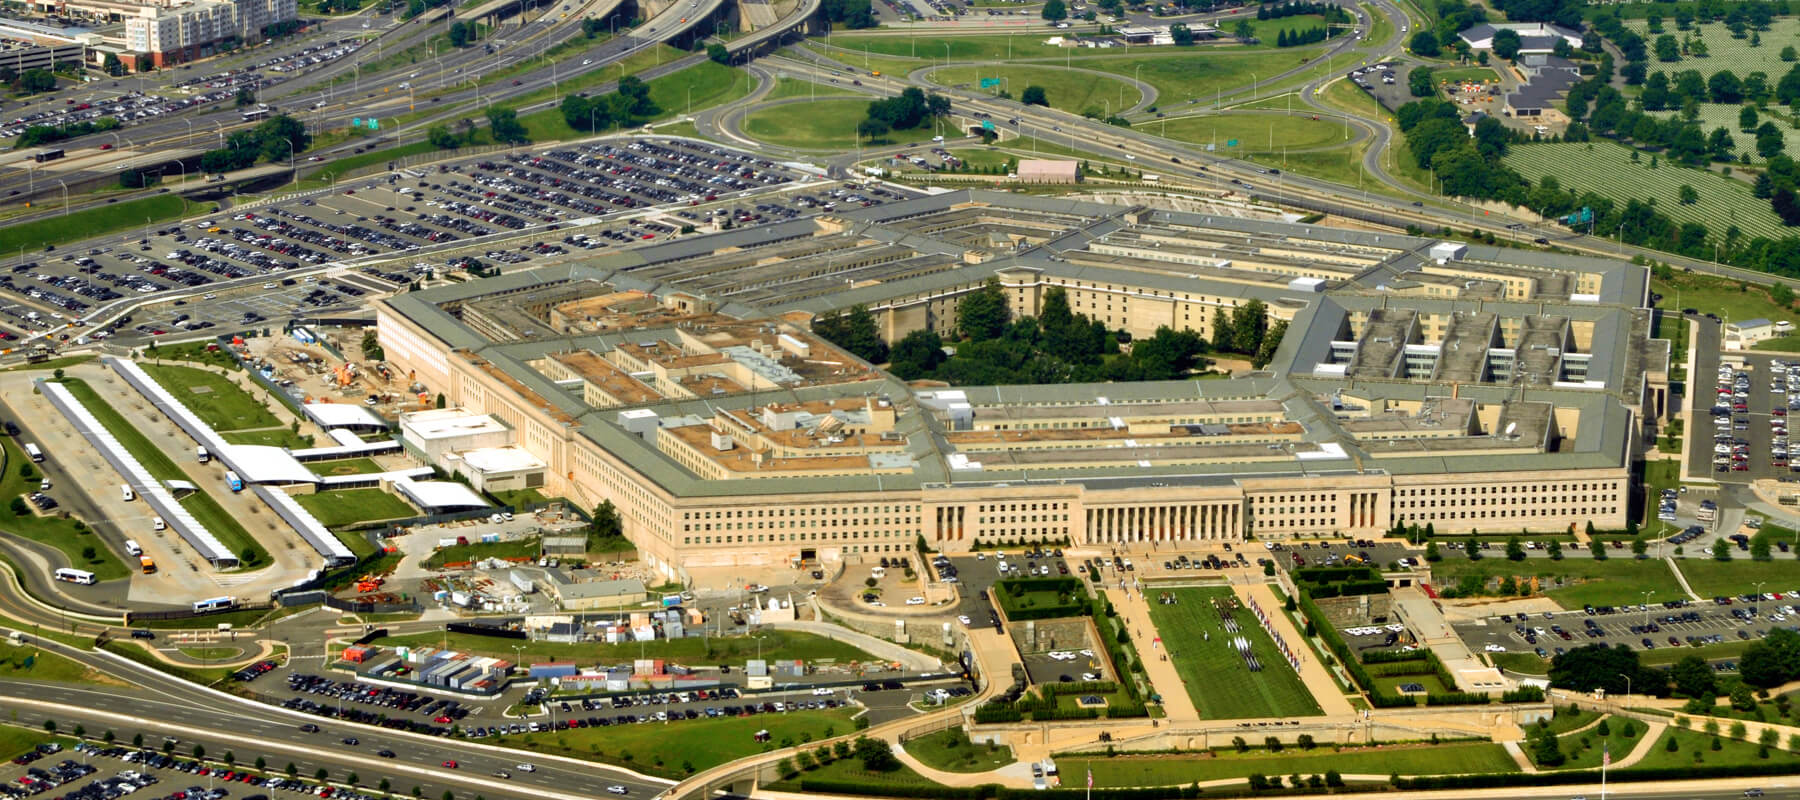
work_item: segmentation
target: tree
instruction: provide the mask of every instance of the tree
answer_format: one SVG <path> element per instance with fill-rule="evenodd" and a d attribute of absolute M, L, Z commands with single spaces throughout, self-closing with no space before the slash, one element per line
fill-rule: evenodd
<path fill-rule="evenodd" d="M 1744 106 L 1739 113 L 1739 129 L 1746 132 L 1756 130 L 1759 124 L 1759 119 L 1757 111 L 1754 106 Z"/>
<path fill-rule="evenodd" d="M 241 108 L 253 105 L 257 102 L 255 93 L 251 87 L 241 87 L 235 92 L 234 103 L 235 107 Z"/>
<path fill-rule="evenodd" d="M 1492 39 L 1492 48 L 1495 55 L 1510 61 L 1516 58 L 1522 43 L 1521 39 L 1517 31 L 1510 29 L 1501 29 L 1495 33 Z"/>
<path fill-rule="evenodd" d="M 56 78 L 51 72 L 41 69 L 31 69 L 25 71 L 17 80 L 20 91 L 27 93 L 35 93 L 51 91 L 56 88 Z"/>
<path fill-rule="evenodd" d="M 709 59 L 716 63 L 724 65 L 729 65 L 731 61 L 731 56 L 729 50 L 722 44 L 716 42 L 707 44 L 706 49 Z"/>
<path fill-rule="evenodd" d="M 1708 82 L 1708 91 L 1712 102 L 1724 104 L 1737 104 L 1743 100 L 1743 86 L 1741 81 L 1731 70 L 1720 70 L 1712 75 Z"/>
<path fill-rule="evenodd" d="M 1659 61 L 1672 63 L 1680 60 L 1680 47 L 1675 37 L 1669 34 L 1660 35 L 1655 41 L 1654 50 L 1656 57 Z"/>
<path fill-rule="evenodd" d="M 1697 191 L 1691 185 L 1683 184 L 1678 188 L 1678 200 L 1681 205 L 1692 205 L 1698 202 L 1699 196 Z"/>
<path fill-rule="evenodd" d="M 1537 728 L 1536 733 L 1536 739 L 1533 745 L 1533 758 L 1539 767 L 1551 767 L 1560 766 L 1567 758 L 1560 749 L 1556 734 L 1547 728 Z"/>
<path fill-rule="evenodd" d="M 1759 156 L 1766 159 L 1771 158 L 1783 152 L 1785 148 L 1784 137 L 1778 128 L 1771 122 L 1765 122 L 1757 128 L 1756 137 L 1756 150 Z"/>
<path fill-rule="evenodd" d="M 1797 52 L 1795 46 L 1789 45 L 1782 48 L 1779 55 L 1782 62 L 1794 62 L 1800 59 L 1800 52 Z"/>
<path fill-rule="evenodd" d="M 97 558 L 97 551 L 95 547 L 91 545 L 84 547 L 81 552 L 81 556 L 84 561 L 91 562 Z"/>
<path fill-rule="evenodd" d="M 891 125 L 880 119 L 868 118 L 863 120 L 858 124 L 857 131 L 858 136 L 871 142 L 885 135 L 891 130 Z"/>
<path fill-rule="evenodd" d="M 1408 48 L 1414 55 L 1426 58 L 1435 58 L 1441 53 L 1441 46 L 1435 34 L 1428 30 L 1421 29 L 1411 37 Z"/>
<path fill-rule="evenodd" d="M 1550 559 L 1560 561 L 1565 557 L 1559 541 L 1552 539 L 1547 546 L 1547 552 Z"/>
<path fill-rule="evenodd" d="M 1591 557 L 1595 560 L 1605 560 L 1607 557 L 1607 545 L 1602 541 L 1596 539 L 1591 542 L 1590 549 Z"/>
<path fill-rule="evenodd" d="M 1750 687 L 1740 682 L 1730 693 L 1730 702 L 1733 709 L 1740 711 L 1753 711 L 1757 704 L 1756 699 Z M 1734 724 L 1733 738 L 1742 739 L 1743 735 L 1737 732 Z"/>
<path fill-rule="evenodd" d="M 1196 42 L 1196 37 L 1192 30 L 1184 24 L 1180 23 L 1175 23 L 1170 26 L 1170 32 L 1173 44 L 1182 47 L 1191 46 Z"/>
<path fill-rule="evenodd" d="M 1526 552 L 1518 537 L 1509 537 L 1506 542 L 1505 549 L 1506 556 L 1509 560 L 1516 561 L 1523 561 L 1526 557 Z"/>
<path fill-rule="evenodd" d="M 1768 561 L 1772 560 L 1772 555 L 1770 545 L 1767 538 L 1759 537 L 1752 540 L 1750 545 L 1751 559 L 1754 561 Z"/>
<path fill-rule="evenodd" d="M 1732 560 L 1731 551 L 1731 544 L 1728 540 L 1720 539 L 1715 541 L 1711 549 L 1712 558 L 1717 561 L 1726 562 Z"/>
<path fill-rule="evenodd" d="M 603 500 L 593 511 L 588 528 L 589 541 L 616 539 L 623 536 L 622 517 L 611 500 Z"/>
<path fill-rule="evenodd" d="M 1740 658 L 1740 676 L 1746 684 L 1763 688 L 1777 686 L 1800 676 L 1800 634 L 1786 628 L 1777 627 L 1771 629 L 1763 638 L 1752 643 Z"/>
<path fill-rule="evenodd" d="M 1434 84 L 1432 70 L 1427 67 L 1415 67 L 1409 75 L 1408 80 L 1409 92 L 1411 96 L 1423 98 L 1433 96 L 1436 90 Z"/>
<path fill-rule="evenodd" d="M 1676 663 L 1670 670 L 1670 677 L 1676 693 L 1689 697 L 1704 699 L 1709 703 L 1716 694 L 1716 680 L 1714 671 L 1704 659 L 1697 655 L 1688 655 Z"/>
<path fill-rule="evenodd" d="M 982 287 L 966 296 L 958 303 L 958 329 L 965 338 L 978 342 L 997 338 L 1006 326 L 1010 316 L 1006 295 L 997 278 L 990 277 Z"/>
<path fill-rule="evenodd" d="M 1478 560 L 1480 557 L 1480 547 L 1478 541 L 1472 536 L 1465 539 L 1463 546 L 1466 554 L 1470 560 Z"/>
<path fill-rule="evenodd" d="M 517 119 L 516 112 L 510 108 L 490 107 L 486 114 L 490 127 L 490 133 L 496 141 L 505 144 L 522 144 L 531 141 L 524 126 Z"/>
<path fill-rule="evenodd" d="M 847 315 L 832 313 L 820 319 L 814 326 L 814 332 L 842 347 L 861 358 L 872 363 L 882 363 L 888 359 L 888 347 L 880 337 L 875 320 L 866 305 L 859 304 L 852 307 Z"/>
<path fill-rule="evenodd" d="M 1442 557 L 1438 550 L 1436 541 L 1430 541 L 1426 543 L 1425 560 L 1428 562 L 1435 563 L 1441 560 Z"/>
<path fill-rule="evenodd" d="M 1641 667 L 1637 653 L 1622 645 L 1607 647 L 1598 643 L 1569 650 L 1553 658 L 1548 677 L 1552 686 L 1586 692 L 1604 688 L 1609 694 L 1625 693 L 1628 683 L 1640 693 L 1654 693 L 1664 680 L 1661 671 Z"/>
<path fill-rule="evenodd" d="M 1025 88 L 1021 96 L 1021 103 L 1025 105 L 1049 106 L 1047 99 L 1046 93 L 1043 87 L 1033 85 Z"/>
<path fill-rule="evenodd" d="M 194 759 L 199 760 L 205 760 L 206 750 L 204 746 L 200 744 L 195 744 L 191 752 Z"/>
<path fill-rule="evenodd" d="M 477 31 L 471 23 L 459 20 L 451 25 L 448 32 L 449 41 L 454 48 L 464 48 L 475 40 Z"/>
<path fill-rule="evenodd" d="M 1251 22 L 1247 20 L 1239 20 L 1235 25 L 1233 31 L 1234 38 L 1243 41 L 1248 41 L 1255 38 L 1255 29 Z"/>
<path fill-rule="evenodd" d="M 883 740 L 862 736 L 856 739 L 853 746 L 853 754 L 862 761 L 863 769 L 872 772 L 890 772 L 899 769 L 902 763 L 892 754 L 891 746 Z"/>
<path fill-rule="evenodd" d="M 1640 537 L 1633 540 L 1631 547 L 1634 556 L 1641 556 L 1647 554 L 1648 544 L 1646 539 Z"/>
<path fill-rule="evenodd" d="M 1068 15 L 1067 9 L 1063 0 L 1047 0 L 1041 11 L 1042 18 L 1054 22 L 1058 22 L 1066 19 Z"/>
<path fill-rule="evenodd" d="M 452 133 L 448 127 L 443 125 L 432 126 L 428 131 L 428 142 L 437 149 L 457 149 L 462 143 L 459 137 Z"/>
<path fill-rule="evenodd" d="M 890 353 L 890 371 L 903 380 L 914 380 L 928 375 L 945 359 L 942 340 L 936 332 L 926 329 L 911 332 L 894 345 Z"/>
<path fill-rule="evenodd" d="M 121 77 L 126 73 L 126 69 L 122 61 L 114 53 L 107 53 L 103 61 L 103 71 L 108 75 L 114 77 Z"/>

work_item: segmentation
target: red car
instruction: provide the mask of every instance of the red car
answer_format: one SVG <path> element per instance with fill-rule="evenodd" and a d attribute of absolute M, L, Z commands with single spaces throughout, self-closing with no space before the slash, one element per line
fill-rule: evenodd
<path fill-rule="evenodd" d="M 453 769 L 458 768 L 459 764 L 456 760 L 447 760 L 441 763 L 443 767 Z"/>

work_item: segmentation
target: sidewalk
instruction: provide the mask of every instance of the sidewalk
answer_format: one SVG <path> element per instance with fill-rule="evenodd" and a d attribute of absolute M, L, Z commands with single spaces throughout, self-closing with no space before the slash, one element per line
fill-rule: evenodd
<path fill-rule="evenodd" d="M 1149 630 L 1153 634 L 1155 630 L 1150 618 L 1149 607 L 1141 592 L 1109 586 L 1102 590 L 1118 612 L 1119 618 L 1130 632 L 1138 651 L 1139 661 L 1161 701 L 1170 724 L 1199 721 L 1201 717 L 1173 663 L 1162 658 L 1162 651 L 1151 647 L 1152 636 L 1142 633 Z"/>

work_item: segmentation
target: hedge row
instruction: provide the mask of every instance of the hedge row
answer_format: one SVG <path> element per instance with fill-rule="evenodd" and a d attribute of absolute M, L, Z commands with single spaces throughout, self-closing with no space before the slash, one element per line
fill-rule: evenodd
<path fill-rule="evenodd" d="M 1308 585 L 1305 590 L 1319 597 L 1355 596 L 1379 594 L 1387 592 L 1389 588 L 1384 580 L 1355 581 Z"/>
<path fill-rule="evenodd" d="M 1372 677 L 1384 677 L 1404 675 L 1429 674 L 1435 672 L 1431 668 L 1430 661 L 1423 659 L 1416 659 L 1411 661 L 1365 664 L 1365 672 Z"/>
<path fill-rule="evenodd" d="M 1111 681 L 1082 681 L 1078 682 L 1046 684 L 1039 687 L 1042 692 L 1047 696 L 1075 694 L 1109 694 L 1118 690 L 1118 683 Z"/>
<path fill-rule="evenodd" d="M 1527 685 L 1503 694 L 1501 700 L 1506 703 L 1531 702 L 1540 702 L 1544 700 L 1546 695 L 1541 687 Z"/>
<path fill-rule="evenodd" d="M 1539 773 L 1507 773 L 1430 776 L 1399 779 L 1394 786 L 1407 790 L 1454 789 L 1583 783 L 1590 783 L 1594 780 L 1593 771 Z M 1731 766 L 1721 765 L 1698 765 L 1663 768 L 1633 768 L 1610 771 L 1610 779 L 1622 782 L 1662 781 L 1730 777 L 1748 777 L 1792 774 L 1792 766 L 1782 763 L 1760 763 Z"/>
<path fill-rule="evenodd" d="M 1425 660 L 1427 651 L 1394 649 L 1396 650 L 1375 650 L 1365 651 L 1360 654 L 1360 661 L 1365 664 L 1370 664 Z"/>
<path fill-rule="evenodd" d="M 811 794 L 869 795 L 908 798 L 938 798 L 949 800 L 1079 800 L 1091 797 L 1106 800 L 1170 800 L 1174 798 L 1189 800 L 1200 796 L 1200 790 L 1193 784 L 1176 787 L 1117 789 L 1051 789 L 1045 790 L 1013 789 L 993 784 L 963 787 L 932 785 L 886 785 L 861 782 L 803 779 L 800 783 L 802 791 Z M 1067 785 L 1083 784 L 1081 780 L 1070 780 Z"/>
<path fill-rule="evenodd" d="M 1455 705 L 1476 705 L 1487 704 L 1491 702 L 1491 697 L 1483 693 L 1453 692 L 1431 693 L 1426 696 L 1426 706 Z"/>

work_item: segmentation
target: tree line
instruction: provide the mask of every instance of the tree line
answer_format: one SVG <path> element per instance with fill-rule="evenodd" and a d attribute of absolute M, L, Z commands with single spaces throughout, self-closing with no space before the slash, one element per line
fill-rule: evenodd
<path fill-rule="evenodd" d="M 310 147 L 312 139 L 301 122 L 285 114 L 271 117 L 252 129 L 236 131 L 227 136 L 225 147 L 207 151 L 201 157 L 202 169 L 210 174 L 248 168 L 260 160 L 276 163 L 293 161 L 295 157 Z"/>
<path fill-rule="evenodd" d="M 1296 30 L 1284 29 L 1278 32 L 1276 47 L 1291 47 L 1311 44 L 1323 41 L 1335 35 L 1336 31 L 1327 27 Z"/>
<path fill-rule="evenodd" d="M 574 130 L 586 132 L 604 131 L 613 127 L 632 127 L 661 113 L 661 108 L 649 97 L 650 87 L 636 76 L 626 76 L 620 80 L 614 92 L 593 98 L 573 94 L 566 96 L 559 107 L 564 120 Z"/>

